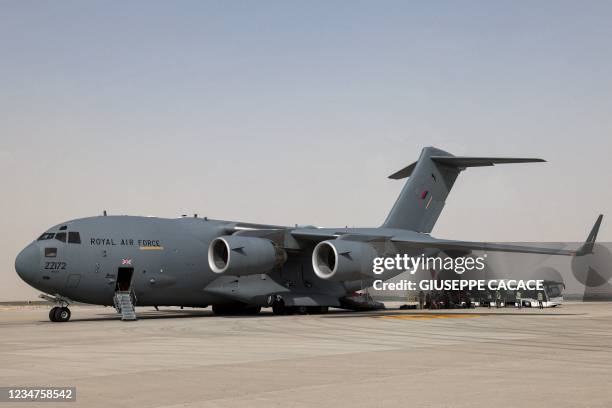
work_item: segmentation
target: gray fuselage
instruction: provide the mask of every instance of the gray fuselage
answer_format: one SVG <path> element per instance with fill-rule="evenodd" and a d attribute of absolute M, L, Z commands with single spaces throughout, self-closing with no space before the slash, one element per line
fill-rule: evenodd
<path fill-rule="evenodd" d="M 361 282 L 332 282 L 324 281 L 315 276 L 312 268 L 310 243 L 288 242 L 288 260 L 282 267 L 267 273 L 240 277 L 217 274 L 212 271 L 207 260 L 207 250 L 212 239 L 236 231 L 238 223 L 187 217 L 172 219 L 131 216 L 99 216 L 74 220 L 59 224 L 49 229 L 37 240 L 28 245 L 17 257 L 16 270 L 23 280 L 40 291 L 74 301 L 103 305 L 112 305 L 119 271 L 131 268 L 130 290 L 134 293 L 136 304 L 142 306 L 174 305 L 178 306 L 205 307 L 210 304 L 239 303 L 266 305 L 270 295 L 284 295 L 288 302 L 336 306 L 339 298 L 360 288 Z"/>

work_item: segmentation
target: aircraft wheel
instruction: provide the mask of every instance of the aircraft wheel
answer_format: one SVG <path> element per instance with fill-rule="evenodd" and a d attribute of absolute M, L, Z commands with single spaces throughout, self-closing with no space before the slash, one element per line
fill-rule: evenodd
<path fill-rule="evenodd" d="M 308 314 L 309 310 L 309 308 L 305 306 L 299 306 L 295 308 L 297 314 L 304 315 Z"/>
<path fill-rule="evenodd" d="M 213 305 L 212 308 L 213 313 L 216 315 L 223 315 L 228 314 L 228 308 L 222 305 Z"/>
<path fill-rule="evenodd" d="M 320 314 L 324 314 L 328 313 L 329 309 L 329 307 L 327 306 L 320 306 L 318 309 L 318 313 Z"/>
<path fill-rule="evenodd" d="M 261 307 L 257 306 L 248 306 L 245 310 L 246 314 L 249 315 L 256 315 L 260 313 L 261 309 Z"/>
<path fill-rule="evenodd" d="M 55 321 L 60 322 L 66 322 L 70 319 L 71 315 L 71 314 L 70 310 L 66 307 L 58 307 L 56 310 L 54 315 Z"/>
<path fill-rule="evenodd" d="M 228 316 L 235 315 L 255 315 L 261 312 L 261 307 L 257 306 L 239 305 L 213 305 L 212 308 L 214 315 L 224 315 Z"/>
<path fill-rule="evenodd" d="M 49 312 L 49 320 L 53 322 L 57 322 L 55 315 L 59 307 L 55 306 L 57 307 L 53 307 Z"/>
<path fill-rule="evenodd" d="M 281 301 L 276 301 L 272 306 L 273 314 L 278 315 L 283 315 L 287 314 L 287 309 L 284 303 L 284 301 L 280 300 Z"/>

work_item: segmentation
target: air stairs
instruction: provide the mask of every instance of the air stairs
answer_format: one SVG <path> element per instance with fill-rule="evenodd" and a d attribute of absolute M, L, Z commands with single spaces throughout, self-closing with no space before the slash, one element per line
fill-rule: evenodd
<path fill-rule="evenodd" d="M 116 291 L 114 298 L 114 304 L 115 308 L 121 315 L 121 320 L 126 321 L 137 320 L 133 303 L 132 298 L 131 292 L 127 291 Z"/>

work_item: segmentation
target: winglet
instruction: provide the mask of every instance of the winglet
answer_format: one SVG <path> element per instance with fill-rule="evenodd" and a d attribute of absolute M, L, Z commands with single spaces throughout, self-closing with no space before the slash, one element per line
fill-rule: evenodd
<path fill-rule="evenodd" d="M 600 214 L 597 219 L 586 240 L 584 244 L 576 251 L 575 256 L 581 256 L 593 253 L 593 250 L 597 235 L 603 218 L 603 214 Z"/>

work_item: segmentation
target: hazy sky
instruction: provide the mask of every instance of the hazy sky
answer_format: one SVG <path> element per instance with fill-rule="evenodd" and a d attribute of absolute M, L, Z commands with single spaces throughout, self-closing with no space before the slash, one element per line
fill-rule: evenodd
<path fill-rule="evenodd" d="M 543 157 L 550 163 L 470 169 L 462 174 L 432 235 L 473 240 L 575 241 L 584 239 L 599 212 L 612 216 L 612 2 L 540 1 L 535 2 L 279 1 L 140 1 L 0 1 L 0 171 L 1 189 L 0 301 L 36 297 L 14 272 L 14 259 L 19 250 L 48 227 L 64 220 L 103 213 L 174 217 L 195 212 L 215 218 L 279 224 L 313 224 L 327 226 L 378 226 L 384 219 L 404 183 L 385 177 L 415 160 L 423 146 L 433 145 L 456 154 Z M 600 240 L 612 240 L 610 217 L 600 231 Z"/>

